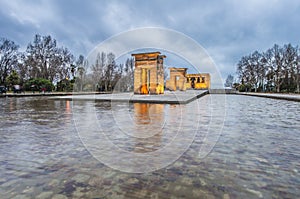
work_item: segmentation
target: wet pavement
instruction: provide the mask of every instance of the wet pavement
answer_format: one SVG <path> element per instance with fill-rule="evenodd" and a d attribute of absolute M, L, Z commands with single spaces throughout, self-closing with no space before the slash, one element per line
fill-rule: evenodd
<path fill-rule="evenodd" d="M 165 91 L 165 93 L 160 95 L 142 95 L 134 94 L 131 92 L 126 93 L 122 92 L 123 93 L 116 92 L 111 94 L 89 95 L 81 95 L 65 96 L 53 97 L 53 99 L 68 100 L 81 100 L 88 101 L 86 100 L 95 101 L 110 101 L 119 102 L 142 103 L 146 103 L 169 104 L 186 104 L 199 98 L 207 94 L 208 94 L 208 90 L 187 90 L 185 91 L 174 91 L 176 92 L 169 91 Z"/>

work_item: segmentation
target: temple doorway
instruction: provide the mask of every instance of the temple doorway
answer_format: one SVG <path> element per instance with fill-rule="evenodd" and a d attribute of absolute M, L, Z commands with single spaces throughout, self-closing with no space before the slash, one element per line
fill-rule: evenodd
<path fill-rule="evenodd" d="M 181 77 L 177 76 L 175 78 L 175 84 L 176 90 L 179 90 L 180 88 L 180 81 L 179 83 L 180 78 Z"/>
<path fill-rule="evenodd" d="M 142 68 L 141 83 L 140 93 L 143 94 L 149 94 L 150 90 L 150 70 L 146 68 Z"/>

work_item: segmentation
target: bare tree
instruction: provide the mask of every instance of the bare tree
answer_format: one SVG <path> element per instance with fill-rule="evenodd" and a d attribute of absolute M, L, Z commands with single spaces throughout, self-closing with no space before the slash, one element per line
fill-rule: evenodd
<path fill-rule="evenodd" d="M 269 91 L 271 91 L 274 86 L 275 88 L 274 74 L 274 70 L 273 61 L 274 55 L 272 50 L 270 49 L 267 50 L 267 51 L 262 54 L 262 64 L 264 69 L 265 77 L 265 86 L 263 87 Z"/>
<path fill-rule="evenodd" d="M 282 91 L 287 92 L 298 92 L 300 87 L 299 78 L 299 51 L 298 47 L 294 47 L 290 44 L 287 44 L 282 47 L 276 44 L 272 48 L 263 53 L 262 54 L 256 51 L 248 56 L 243 56 L 240 60 L 237 65 L 237 71 L 240 80 L 243 86 L 249 86 L 256 91 L 258 88 L 262 88 L 263 92 L 266 89 L 270 91 L 275 87 L 277 93 Z"/>
<path fill-rule="evenodd" d="M 290 91 L 294 91 L 296 87 L 296 77 L 295 77 L 297 62 L 297 47 L 294 47 L 290 44 L 286 44 L 288 45 L 284 45 L 283 49 L 284 53 L 284 64 L 283 62 L 284 76 L 283 83 L 284 89 L 290 92 Z"/>
<path fill-rule="evenodd" d="M 245 56 L 243 56 L 239 61 L 237 64 L 237 72 L 236 72 L 242 84 L 245 84 L 246 75 L 245 70 L 245 66 L 247 61 L 247 57 Z"/>
<path fill-rule="evenodd" d="M 12 41 L 4 38 L 0 38 L 0 84 L 4 84 L 7 77 L 13 69 L 16 69 L 18 65 L 19 51 L 18 53 L 19 46 L 17 45 Z"/>
<path fill-rule="evenodd" d="M 300 48 L 297 48 L 298 53 L 297 54 L 296 70 L 295 76 L 297 77 L 295 77 L 296 81 L 296 92 L 299 93 L 300 91 Z"/>
<path fill-rule="evenodd" d="M 115 71 L 116 67 L 115 56 L 113 53 L 109 53 L 107 56 L 107 62 L 105 70 L 104 82 L 105 86 L 105 91 L 111 90 L 113 85 L 112 86 L 112 81 Z"/>
<path fill-rule="evenodd" d="M 16 70 L 18 73 L 20 77 L 20 84 L 22 85 L 30 78 L 29 69 L 27 65 L 25 63 L 24 65 L 25 58 L 25 56 L 26 58 L 25 53 L 20 53 L 20 54 L 17 67 Z"/>
<path fill-rule="evenodd" d="M 123 67 L 125 69 L 123 69 L 121 77 L 122 77 L 120 85 L 120 91 L 132 91 L 133 89 L 134 80 L 133 82 L 134 68 L 134 60 L 131 58 L 127 58 L 125 63 Z"/>
<path fill-rule="evenodd" d="M 262 80 L 264 75 L 264 68 L 261 61 L 262 59 L 262 55 L 257 51 L 255 51 L 255 52 L 251 54 L 251 64 L 250 62 L 251 67 L 251 71 L 250 71 L 252 78 L 252 83 L 254 86 L 255 91 L 256 93 L 260 82 L 264 81 Z"/>
<path fill-rule="evenodd" d="M 251 65 L 251 55 L 247 56 L 243 56 L 239 62 L 238 61 L 237 68 L 237 73 L 242 85 L 245 85 L 246 89 L 246 91 L 248 91 L 248 87 L 253 84 L 253 65 Z"/>
<path fill-rule="evenodd" d="M 95 85 L 96 83 L 101 90 L 102 87 L 102 83 L 105 78 L 105 73 L 104 73 L 106 66 L 106 55 L 103 51 L 102 53 L 98 53 L 96 57 L 95 64 L 91 66 L 92 72 L 92 79 Z"/>
<path fill-rule="evenodd" d="M 26 56 L 24 64 L 29 68 L 31 78 L 38 78 L 36 77 L 47 79 L 52 82 L 61 80 L 66 78 L 70 76 L 71 68 L 70 66 L 73 61 L 73 56 L 67 48 L 60 47 L 62 48 L 57 47 L 57 41 L 50 36 L 45 36 L 35 35 L 33 42 L 28 44 L 26 52 Z"/>
<path fill-rule="evenodd" d="M 279 92 L 280 92 L 280 87 L 283 82 L 282 80 L 283 80 L 284 71 L 283 70 L 283 64 L 284 58 L 283 49 L 281 48 L 276 44 L 275 44 L 272 49 L 274 54 L 274 59 L 273 63 L 275 71 L 274 76 L 275 83 L 276 87 L 276 91 Z"/>
<path fill-rule="evenodd" d="M 232 87 L 234 81 L 234 77 L 230 74 L 229 74 L 226 79 L 224 86 L 227 87 Z"/>
<path fill-rule="evenodd" d="M 112 52 L 107 54 L 103 52 L 97 54 L 95 62 L 91 67 L 91 72 L 92 72 L 91 76 L 93 83 L 94 87 L 96 83 L 100 89 L 100 90 L 111 91 L 122 76 L 123 72 L 124 69 L 123 64 L 117 64 L 115 60 L 115 56 Z"/>
<path fill-rule="evenodd" d="M 79 91 L 83 91 L 83 87 L 85 83 L 86 76 L 88 68 L 88 62 L 84 57 L 83 55 L 79 55 L 79 56 L 76 62 L 75 63 L 75 68 L 76 68 L 74 76 L 75 74 L 76 78 L 76 87 Z"/>

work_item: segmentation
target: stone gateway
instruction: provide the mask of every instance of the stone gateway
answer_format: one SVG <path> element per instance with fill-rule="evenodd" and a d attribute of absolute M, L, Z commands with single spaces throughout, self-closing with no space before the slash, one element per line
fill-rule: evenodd
<path fill-rule="evenodd" d="M 134 93 L 137 94 L 163 94 L 164 92 L 164 69 L 163 62 L 166 57 L 165 55 L 161 55 L 161 53 L 159 52 L 150 52 L 146 53 L 132 54 L 135 60 L 134 79 Z"/>

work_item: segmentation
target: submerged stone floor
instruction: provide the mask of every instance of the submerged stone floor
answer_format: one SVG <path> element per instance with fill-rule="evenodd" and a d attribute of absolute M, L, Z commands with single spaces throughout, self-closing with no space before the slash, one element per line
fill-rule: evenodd
<path fill-rule="evenodd" d="M 186 104 L 209 93 L 208 90 L 189 90 L 185 91 L 177 91 L 173 92 L 169 91 L 166 91 L 165 94 L 159 95 L 136 95 L 130 92 L 131 93 L 120 93 L 93 95 L 82 95 L 62 96 L 54 97 L 51 99 L 72 100 L 84 100 L 107 101 L 120 102 L 141 103 L 145 103 L 168 104 Z"/>

